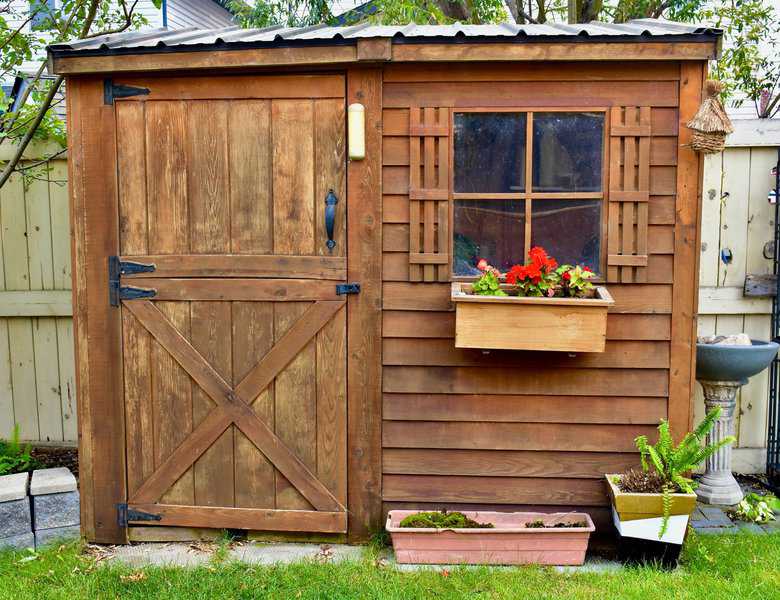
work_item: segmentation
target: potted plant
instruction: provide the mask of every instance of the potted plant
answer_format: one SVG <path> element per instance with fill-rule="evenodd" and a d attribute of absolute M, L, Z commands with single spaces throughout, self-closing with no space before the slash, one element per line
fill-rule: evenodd
<path fill-rule="evenodd" d="M 461 348 L 502 349 L 580 352 L 603 352 L 605 348 L 607 315 L 608 308 L 615 303 L 605 287 L 593 285 L 595 274 L 586 266 L 560 265 L 540 247 L 533 247 L 529 254 L 529 261 L 523 265 L 515 265 L 504 274 L 481 259 L 476 266 L 483 273 L 475 283 L 453 282 L 451 298 L 456 310 L 456 327 L 455 346 Z"/>
<path fill-rule="evenodd" d="M 591 518 L 585 513 L 511 513 L 476 511 L 452 512 L 419 512 L 408 510 L 393 510 L 388 513 L 386 528 L 391 536 L 396 559 L 400 563 L 441 564 L 483 564 L 506 565 L 529 564 L 552 565 L 581 565 L 584 561 L 590 535 L 595 529 Z"/>
<path fill-rule="evenodd" d="M 708 413 L 702 422 L 676 446 L 673 441 L 668 422 L 663 419 L 658 428 L 658 441 L 652 446 L 645 436 L 636 437 L 635 444 L 640 453 L 642 470 L 631 469 L 622 474 L 607 474 L 606 478 L 612 505 L 613 519 L 620 538 L 619 549 L 622 559 L 631 562 L 658 562 L 672 567 L 677 563 L 690 516 L 696 505 L 695 482 L 686 475 L 724 446 L 736 440 L 731 435 L 714 444 L 706 444 L 706 437 L 719 417 L 720 407 Z"/>

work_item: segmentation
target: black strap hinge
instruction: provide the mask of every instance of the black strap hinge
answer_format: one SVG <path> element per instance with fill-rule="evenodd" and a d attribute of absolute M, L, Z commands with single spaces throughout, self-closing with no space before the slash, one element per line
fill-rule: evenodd
<path fill-rule="evenodd" d="M 345 283 L 343 284 L 336 284 L 336 295 L 357 294 L 360 292 L 360 283 Z"/>
<path fill-rule="evenodd" d="M 121 503 L 116 505 L 117 509 L 117 523 L 119 527 L 128 527 L 129 522 L 160 521 L 162 520 L 162 516 L 158 514 L 154 514 L 136 510 L 128 507 L 127 503 Z"/>
<path fill-rule="evenodd" d="M 129 261 L 120 261 L 118 256 L 109 256 L 108 262 L 109 278 L 109 301 L 111 306 L 118 307 L 121 300 L 128 300 L 153 297 L 156 295 L 156 290 L 152 289 L 121 285 L 121 275 L 154 272 L 156 268 L 154 264 L 137 263 Z"/>
<path fill-rule="evenodd" d="M 104 78 L 104 105 L 112 105 L 115 99 L 119 99 L 124 98 L 141 95 L 149 95 L 151 89 L 120 84 L 115 84 L 111 78 Z"/>

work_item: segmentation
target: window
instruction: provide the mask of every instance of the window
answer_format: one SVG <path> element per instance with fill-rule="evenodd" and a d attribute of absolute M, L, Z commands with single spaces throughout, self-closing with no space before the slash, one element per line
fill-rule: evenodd
<path fill-rule="evenodd" d="M 477 274 L 476 263 L 480 257 L 502 270 L 524 261 L 531 246 L 542 246 L 561 263 L 580 263 L 600 272 L 601 255 L 604 146 L 604 112 L 545 111 L 533 112 L 464 112 L 454 114 L 453 271 L 456 276 L 473 276 Z"/>

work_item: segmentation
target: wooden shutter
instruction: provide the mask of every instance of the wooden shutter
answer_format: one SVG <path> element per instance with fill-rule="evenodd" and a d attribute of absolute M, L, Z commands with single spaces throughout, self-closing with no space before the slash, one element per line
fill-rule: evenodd
<path fill-rule="evenodd" d="M 409 162 L 410 166 L 409 207 L 410 223 L 409 265 L 410 281 L 449 281 L 449 275 L 449 122 L 449 108 L 410 107 L 410 149 Z"/>
<path fill-rule="evenodd" d="M 610 148 L 608 238 L 607 281 L 612 282 L 646 282 L 650 159 L 651 107 L 613 107 L 611 111 L 610 128 Z"/>

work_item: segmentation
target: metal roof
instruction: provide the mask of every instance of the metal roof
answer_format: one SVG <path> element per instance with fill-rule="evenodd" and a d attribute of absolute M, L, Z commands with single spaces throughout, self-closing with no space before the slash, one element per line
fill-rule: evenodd
<path fill-rule="evenodd" d="M 189 28 L 173 31 L 162 28 L 137 32 L 128 32 L 51 45 L 48 50 L 55 56 L 79 54 L 83 55 L 202 50 L 253 47 L 356 44 L 358 39 L 375 38 L 392 38 L 394 43 L 416 43 L 427 42 L 454 43 L 474 41 L 512 42 L 577 41 L 662 41 L 708 41 L 721 36 L 721 30 L 704 25 L 680 23 L 656 19 L 638 19 L 619 24 L 595 22 L 584 24 L 537 24 L 521 25 L 506 23 L 490 25 L 471 25 L 467 24 L 386 26 L 363 23 L 354 26 L 334 27 L 323 25 L 299 28 L 277 26 L 260 29 L 243 29 L 237 26 L 207 30 Z"/>

